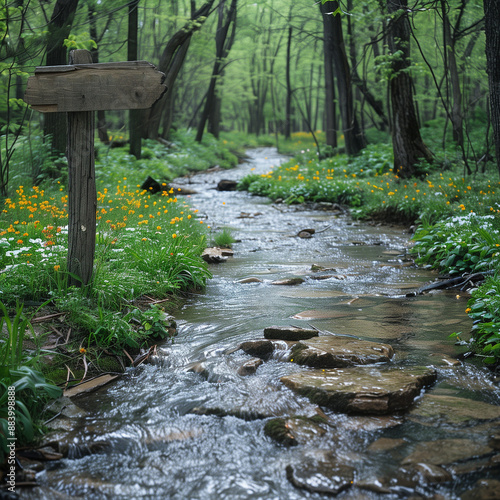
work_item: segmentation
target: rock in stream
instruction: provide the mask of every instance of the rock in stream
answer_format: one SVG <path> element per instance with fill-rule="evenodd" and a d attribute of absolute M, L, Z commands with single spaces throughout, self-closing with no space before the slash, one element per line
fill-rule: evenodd
<path fill-rule="evenodd" d="M 430 385 L 436 380 L 437 374 L 435 370 L 427 367 L 413 367 L 409 368 L 370 366 L 358 366 L 349 368 L 305 371 L 280 378 L 284 384 L 296 392 L 307 397 L 314 403 L 336 411 L 351 414 L 366 414 L 370 415 L 385 414 L 407 410 L 411 406 L 423 387 Z"/>

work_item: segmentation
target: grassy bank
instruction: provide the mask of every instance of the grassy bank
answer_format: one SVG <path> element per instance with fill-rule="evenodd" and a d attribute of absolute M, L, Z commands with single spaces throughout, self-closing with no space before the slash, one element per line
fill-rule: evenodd
<path fill-rule="evenodd" d="M 0 341 L 0 436 L 2 440 L 0 454 L 5 453 L 8 429 L 7 398 L 15 391 L 18 446 L 31 442 L 42 433 L 43 410 L 46 400 L 61 394 L 60 386 L 70 385 L 101 372 L 120 372 L 140 350 L 175 336 L 175 322 L 170 315 L 185 294 L 202 290 L 210 276 L 207 265 L 201 258 L 210 229 L 199 215 L 168 183 L 173 178 L 217 166 L 228 169 L 238 162 L 237 154 L 230 151 L 227 140 L 217 141 L 207 134 L 201 145 L 188 132 L 176 132 L 169 147 L 152 141 L 145 141 L 142 160 L 128 154 L 126 145 L 120 147 L 98 144 L 96 154 L 96 172 L 98 196 L 97 231 L 94 271 L 90 284 L 83 286 L 70 286 L 70 276 L 66 268 L 67 248 L 67 171 L 64 158 L 51 158 L 42 142 L 32 138 L 21 140 L 11 163 L 12 185 L 11 196 L 3 201 L 0 211 L 0 323 L 2 327 Z M 140 187 L 148 175 L 163 184 L 163 191 L 154 195 Z M 236 153 L 243 150 L 242 142 L 237 137 L 232 142 Z"/>
<path fill-rule="evenodd" d="M 239 188 L 287 204 L 309 202 L 329 202 L 348 206 L 354 219 L 373 219 L 402 224 L 417 224 L 413 252 L 418 264 L 438 269 L 444 274 L 455 276 L 467 273 L 486 272 L 490 275 L 483 286 L 473 291 L 466 311 L 475 321 L 469 347 L 488 364 L 500 363 L 500 300 L 498 293 L 500 281 L 496 274 L 500 261 L 500 205 L 498 201 L 500 186 L 497 172 L 483 173 L 479 172 L 465 178 L 462 165 L 448 160 L 457 157 L 456 152 L 441 155 L 434 165 L 422 164 L 419 169 L 419 176 L 412 179 L 401 179 L 392 173 L 392 147 L 388 144 L 371 144 L 355 158 L 339 155 L 321 159 L 310 136 L 308 146 L 286 163 L 262 175 L 249 175 L 240 181 Z"/>

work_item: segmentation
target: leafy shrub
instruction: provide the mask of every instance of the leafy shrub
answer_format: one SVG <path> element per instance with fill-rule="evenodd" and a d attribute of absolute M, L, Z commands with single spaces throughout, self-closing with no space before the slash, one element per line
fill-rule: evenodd
<path fill-rule="evenodd" d="M 496 278 L 488 278 L 485 284 L 473 292 L 466 311 L 474 321 L 472 329 L 471 346 L 486 364 L 500 363 L 500 281 L 497 276 Z"/>
<path fill-rule="evenodd" d="M 449 218 L 432 226 L 422 226 L 416 233 L 414 237 L 416 243 L 411 252 L 417 256 L 416 263 L 428 265 L 433 268 L 437 268 L 452 275 L 485 271 L 494 268 L 499 260 L 494 258 L 499 251 L 500 243 L 500 233 L 497 229 L 499 222 L 494 216 L 488 216 L 478 217 L 472 214 L 457 216 Z"/>
<path fill-rule="evenodd" d="M 13 417 L 15 424 L 16 446 L 26 444 L 33 440 L 38 434 L 40 417 L 42 413 L 43 406 L 47 399 L 59 397 L 62 392 L 59 388 L 47 382 L 41 372 L 36 369 L 37 358 L 28 356 L 24 351 L 23 346 L 26 330 L 32 329 L 28 319 L 23 314 L 23 307 L 18 305 L 13 319 L 11 319 L 5 305 L 0 302 L 0 332 L 6 331 L 7 335 L 0 338 L 0 461 L 2 463 L 8 451 L 7 445 L 9 437 L 14 437 L 12 427 L 8 426 Z M 14 406 L 9 405 L 9 396 L 14 396 Z"/>

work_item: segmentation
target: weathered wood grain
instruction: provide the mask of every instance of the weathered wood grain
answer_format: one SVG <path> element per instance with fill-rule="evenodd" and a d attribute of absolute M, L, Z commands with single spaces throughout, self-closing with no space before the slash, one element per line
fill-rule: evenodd
<path fill-rule="evenodd" d="M 132 109 L 142 109 L 151 107 L 166 91 L 166 87 L 163 83 L 165 75 L 157 70 L 153 65 L 145 61 L 87 64 L 75 64 L 63 66 L 37 67 L 35 73 L 28 81 L 24 99 L 33 109 L 43 112 L 71 112 L 105 110 Z"/>
<path fill-rule="evenodd" d="M 70 283 L 77 286 L 86 285 L 92 278 L 96 236 L 96 219 L 97 199 L 95 179 L 94 148 L 95 113 L 91 111 L 68 112 L 68 138 L 67 147 L 68 169 L 68 255 L 67 264 L 68 270 L 71 274 Z M 71 51 L 70 56 L 76 63 L 91 61 L 91 56 L 90 52 L 82 50 Z M 80 281 L 72 276 L 77 276 Z"/>

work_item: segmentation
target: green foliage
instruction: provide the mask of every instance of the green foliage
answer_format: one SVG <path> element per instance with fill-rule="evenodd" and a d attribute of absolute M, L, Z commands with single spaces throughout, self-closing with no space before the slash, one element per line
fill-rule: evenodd
<path fill-rule="evenodd" d="M 27 355 L 23 346 L 26 330 L 33 330 L 29 321 L 23 314 L 23 307 L 18 305 L 12 320 L 5 305 L 0 302 L 0 460 L 2 463 L 7 452 L 8 437 L 17 437 L 16 446 L 25 444 L 33 440 L 39 433 L 39 424 L 42 407 L 48 398 L 55 398 L 61 395 L 62 391 L 57 387 L 47 382 L 44 377 L 36 368 L 36 358 Z M 15 435 L 13 428 L 9 423 L 15 423 Z"/>
<path fill-rule="evenodd" d="M 424 225 L 418 229 L 414 237 L 415 245 L 411 250 L 417 257 L 415 261 L 419 264 L 425 264 L 433 268 L 437 268 L 451 275 L 486 271 L 495 268 L 499 261 L 498 256 L 500 244 L 500 221 L 497 217 L 491 216 L 478 217 L 471 214 L 457 216 L 446 219 L 431 226 Z"/>
<path fill-rule="evenodd" d="M 115 185 L 119 181 L 126 177 L 135 185 L 140 184 L 149 176 L 161 182 L 168 181 L 195 171 L 202 171 L 217 165 L 223 168 L 229 168 L 234 166 L 238 163 L 238 159 L 224 142 L 215 140 L 211 134 L 205 134 L 202 144 L 196 142 L 194 133 L 184 130 L 179 130 L 172 133 L 171 142 L 168 148 L 157 141 L 147 140 L 143 141 L 143 147 L 142 158 L 138 160 L 128 153 L 128 147 L 111 148 L 102 144 L 97 144 L 96 175 L 99 183 L 105 186 Z"/>
<path fill-rule="evenodd" d="M 230 229 L 224 227 L 221 231 L 213 235 L 213 245 L 222 248 L 231 248 L 233 243 L 236 241 L 233 237 Z"/>
<path fill-rule="evenodd" d="M 471 346 L 486 364 L 500 363 L 500 278 L 497 276 L 489 278 L 484 285 L 473 291 L 468 307 L 466 311 L 474 321 L 472 329 Z"/>
<path fill-rule="evenodd" d="M 70 50 L 83 49 L 89 51 L 93 49 L 97 49 L 97 45 L 95 41 L 90 38 L 89 32 L 84 32 L 76 35 L 74 34 L 70 34 L 67 39 L 64 40 L 64 46 Z"/>

